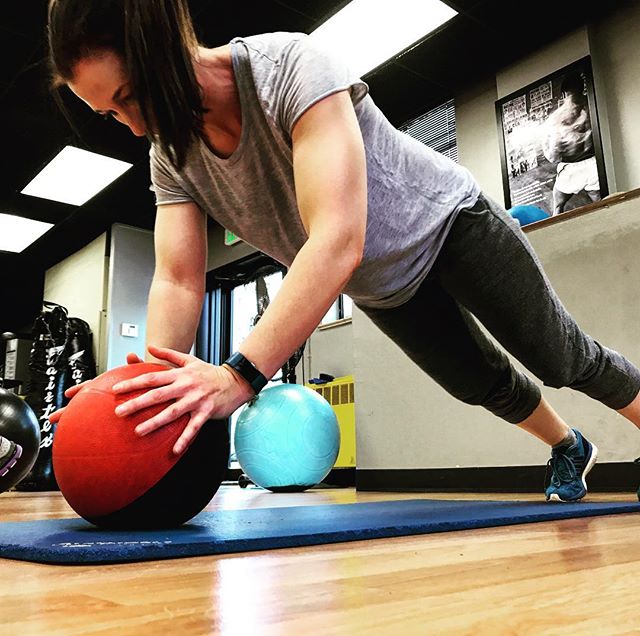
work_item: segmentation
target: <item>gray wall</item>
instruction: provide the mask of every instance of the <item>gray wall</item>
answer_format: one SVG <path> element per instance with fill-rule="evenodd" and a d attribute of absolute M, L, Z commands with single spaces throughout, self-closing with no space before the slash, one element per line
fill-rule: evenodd
<path fill-rule="evenodd" d="M 144 351 L 147 298 L 155 263 L 152 232 L 119 224 L 114 224 L 111 229 L 109 246 L 107 251 L 107 234 L 102 235 L 74 254 L 49 269 L 45 276 L 45 299 L 62 304 L 69 309 L 69 314 L 86 320 L 92 328 L 95 354 L 99 373 L 125 363 L 127 353 L 131 351 L 143 357 Z M 120 326 L 122 322 L 137 324 L 139 328 L 138 336 L 134 338 L 120 336 Z"/>
<path fill-rule="evenodd" d="M 146 329 L 147 299 L 155 264 L 152 232 L 119 224 L 114 224 L 111 231 L 110 259 L 107 310 L 107 344 L 106 367 L 108 369 L 126 364 L 126 353 L 133 352 L 144 358 Z M 138 324 L 138 336 L 134 338 L 122 336 L 119 331 L 122 323 Z"/>
<path fill-rule="evenodd" d="M 542 443 L 480 409 L 456 402 L 418 369 L 392 342 L 379 333 L 363 313 L 355 309 L 353 323 L 358 467 L 372 469 L 523 465 L 540 464 L 548 459 L 548 451 Z M 460 162 L 471 170 L 487 194 L 503 202 L 495 109 L 495 100 L 591 52 L 593 60 L 600 117 L 609 116 L 602 133 L 612 138 L 604 140 L 610 189 L 624 191 L 640 187 L 640 85 L 640 42 L 636 32 L 640 19 L 640 6 L 623 9 L 602 24 L 578 30 L 515 65 L 502 69 L 494 81 L 470 88 L 456 98 Z M 584 329 L 607 345 L 620 350 L 634 362 L 640 365 L 640 346 L 637 329 L 640 301 L 638 282 L 640 278 L 640 205 L 637 199 L 586 216 L 565 220 L 528 234 L 560 296 Z M 546 389 L 542 392 L 569 422 L 579 427 L 601 447 L 601 461 L 629 461 L 640 454 L 640 436 L 634 426 L 614 412 L 574 391 Z"/>

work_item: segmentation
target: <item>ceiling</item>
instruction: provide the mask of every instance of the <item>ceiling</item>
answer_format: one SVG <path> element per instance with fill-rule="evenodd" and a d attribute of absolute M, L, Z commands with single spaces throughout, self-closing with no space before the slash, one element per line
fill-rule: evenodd
<path fill-rule="evenodd" d="M 155 211 L 149 189 L 147 140 L 135 138 L 123 125 L 97 117 L 77 99 L 63 90 L 63 99 L 78 133 L 73 132 L 48 90 L 45 56 L 46 0 L 23 0 L 4 3 L 0 34 L 3 61 L 0 76 L 0 107 L 5 155 L 0 183 L 0 211 L 54 223 L 54 228 L 20 255 L 0 253 L 0 295 L 3 299 L 0 330 L 11 322 L 6 298 L 19 305 L 27 292 L 23 287 L 41 285 L 42 271 L 74 252 L 105 231 L 114 221 L 151 228 Z M 448 3 L 460 14 L 407 53 L 365 77 L 376 102 L 396 126 L 453 96 L 461 88 L 494 74 L 496 70 L 563 34 L 612 10 L 624 2 L 590 3 L 574 0 L 538 0 L 534 3 L 509 3 L 497 0 L 452 0 Z M 233 36 L 275 31 L 310 31 L 347 3 L 343 0 L 256 0 L 252 2 L 225 2 L 213 0 L 190 0 L 192 15 L 201 42 L 210 47 L 228 42 Z M 80 208 L 19 194 L 20 190 L 68 143 L 133 163 L 134 167 L 110 186 Z M 31 304 L 41 302 L 34 290 L 30 298 Z M 8 296 L 2 286 L 12 287 Z"/>

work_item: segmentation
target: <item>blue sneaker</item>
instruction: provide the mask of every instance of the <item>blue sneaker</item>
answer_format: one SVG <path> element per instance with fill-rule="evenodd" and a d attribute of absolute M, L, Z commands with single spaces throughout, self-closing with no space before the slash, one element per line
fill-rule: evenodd
<path fill-rule="evenodd" d="M 22 455 L 22 447 L 19 445 L 1 436 L 0 437 L 0 478 L 5 476 L 8 472 L 17 462 Z"/>
<path fill-rule="evenodd" d="M 572 502 L 582 499 L 587 493 L 586 477 L 596 461 L 598 450 L 596 446 L 584 438 L 578 430 L 573 429 L 577 439 L 574 445 L 551 450 L 552 456 L 547 465 L 551 470 L 551 476 L 550 483 L 545 492 L 547 501 Z"/>

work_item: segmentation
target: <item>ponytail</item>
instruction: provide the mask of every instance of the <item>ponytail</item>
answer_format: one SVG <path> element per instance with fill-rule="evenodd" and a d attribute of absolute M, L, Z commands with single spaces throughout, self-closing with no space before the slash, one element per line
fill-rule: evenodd
<path fill-rule="evenodd" d="M 74 67 L 82 58 L 103 50 L 112 50 L 123 60 L 132 92 L 139 106 L 151 141 L 158 144 L 177 169 L 183 168 L 190 147 L 196 137 L 202 134 L 204 109 L 200 87 L 196 79 L 193 64 L 198 44 L 185 0 L 50 0 L 48 28 L 49 42 L 49 58 L 54 88 L 63 85 L 72 80 Z"/>
<path fill-rule="evenodd" d="M 159 138 L 160 146 L 179 170 L 184 164 L 187 153 L 195 135 L 202 132 L 204 110 L 202 105 L 201 92 L 194 73 L 193 60 L 198 45 L 185 0 L 124 0 L 125 16 L 125 53 L 130 81 L 146 124 L 151 123 Z"/>

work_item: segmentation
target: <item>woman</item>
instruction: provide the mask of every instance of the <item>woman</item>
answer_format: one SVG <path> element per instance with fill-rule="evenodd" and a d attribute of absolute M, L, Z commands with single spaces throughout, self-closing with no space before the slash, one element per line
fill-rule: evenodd
<path fill-rule="evenodd" d="M 546 495 L 549 500 L 576 501 L 586 494 L 585 478 L 596 459 L 597 449 L 556 414 L 531 380 L 514 369 L 506 356 L 482 334 L 471 315 L 478 317 L 501 344 L 550 387 L 571 386 L 609 405 L 640 426 L 640 371 L 620 355 L 598 344 L 579 329 L 553 292 L 519 226 L 501 207 L 484 197 L 469 172 L 392 127 L 368 95 L 368 87 L 329 52 L 317 49 L 306 35 L 281 33 L 234 39 L 229 45 L 208 49 L 198 46 L 184 0 L 51 0 L 49 15 L 50 58 L 56 85 L 65 85 L 97 112 L 115 117 L 136 135 L 150 138 L 152 179 L 158 205 L 155 231 L 156 269 L 150 292 L 147 330 L 150 356 L 176 366 L 170 371 L 120 383 L 114 389 L 122 393 L 145 387 L 153 389 L 118 408 L 119 415 L 172 399 L 175 403 L 137 428 L 143 435 L 188 412 L 191 419 L 173 450 L 182 452 L 207 420 L 226 417 L 253 396 L 313 331 L 340 292 L 344 292 L 429 375 L 452 395 L 468 403 L 480 405 L 551 445 L 553 475 Z M 206 255 L 205 214 L 290 268 L 278 295 L 237 353 L 221 366 L 212 366 L 186 354 L 193 343 L 203 298 Z"/>

